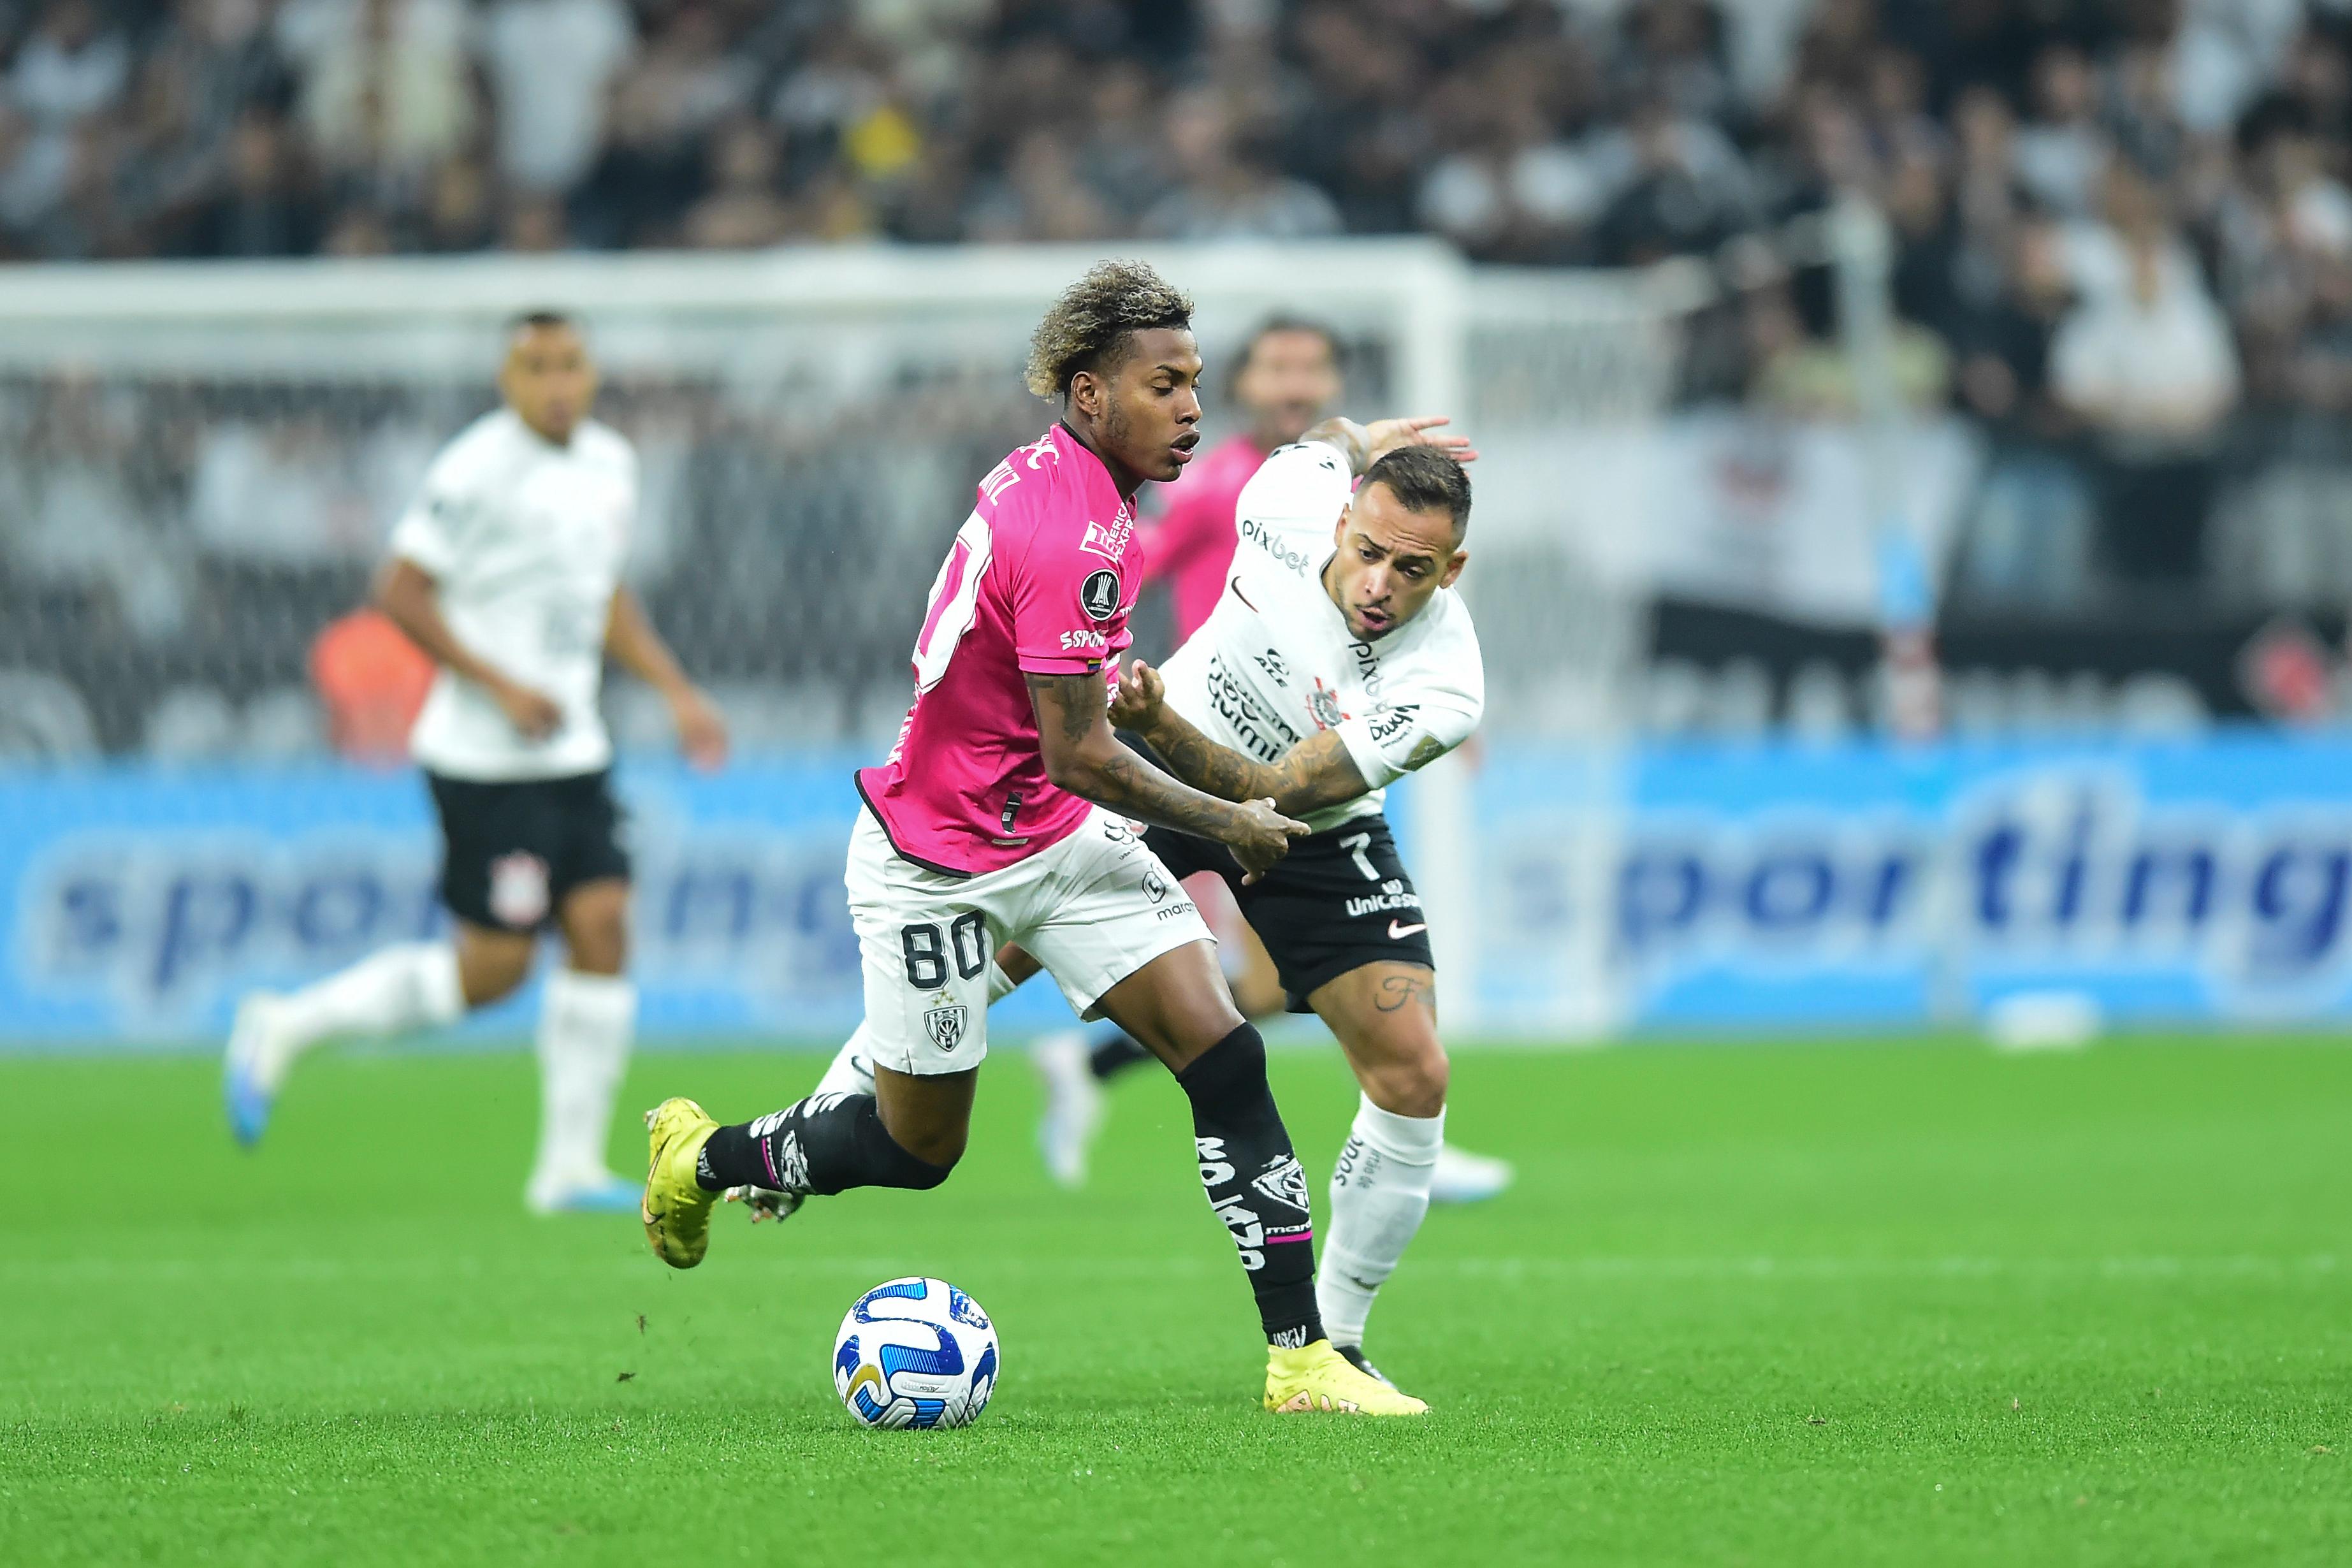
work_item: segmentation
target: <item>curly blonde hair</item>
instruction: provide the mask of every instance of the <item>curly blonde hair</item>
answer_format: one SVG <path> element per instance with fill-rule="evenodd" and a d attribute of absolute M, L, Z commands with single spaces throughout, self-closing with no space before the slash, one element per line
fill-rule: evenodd
<path fill-rule="evenodd" d="M 1025 384 L 1035 396 L 1049 400 L 1066 396 L 1074 375 L 1081 371 L 1103 372 L 1124 357 L 1129 335 L 1137 331 L 1162 328 L 1189 328 L 1194 307 L 1192 298 L 1165 282 L 1149 265 L 1134 260 L 1108 259 L 1097 263 L 1063 292 L 1032 334 Z"/>

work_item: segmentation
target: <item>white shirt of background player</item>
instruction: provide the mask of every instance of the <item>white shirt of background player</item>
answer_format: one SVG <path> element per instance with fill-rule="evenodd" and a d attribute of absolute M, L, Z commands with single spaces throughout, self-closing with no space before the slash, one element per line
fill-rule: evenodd
<path fill-rule="evenodd" d="M 432 463 L 418 498 L 393 531 L 389 552 L 431 576 L 448 628 L 465 647 L 512 679 L 550 697 L 562 710 L 561 722 L 541 740 L 520 731 L 488 689 L 443 667 L 411 735 L 415 761 L 439 774 L 470 780 L 504 781 L 585 775 L 609 764 L 613 750 L 597 707 L 608 618 L 623 569 L 638 500 L 638 461 L 628 440 L 604 424 L 584 419 L 562 447 L 538 436 L 511 409 L 502 408 L 476 421 L 450 442 Z"/>
<path fill-rule="evenodd" d="M 1205 786 L 1224 795 L 1226 784 L 1265 795 L 1318 831 L 1382 810 L 1384 785 L 1455 748 L 1475 731 L 1484 710 L 1481 651 L 1466 605 L 1451 586 L 1460 549 L 1444 550 L 1450 519 L 1407 512 L 1386 492 L 1368 507 L 1413 520 L 1433 541 L 1418 552 L 1406 540 L 1373 541 L 1356 517 L 1335 536 L 1335 523 L 1350 509 L 1355 476 L 1388 449 L 1409 444 L 1437 445 L 1457 458 L 1466 453 L 1455 439 L 1421 436 L 1428 421 L 1391 420 L 1360 431 L 1347 421 L 1331 421 L 1270 456 L 1236 500 L 1237 547 L 1229 584 L 1209 619 L 1161 669 L 1166 708 L 1139 726 L 1181 778 L 1210 753 L 1166 722 L 1170 710 L 1208 741 L 1268 768 Z M 1326 578 L 1338 550 L 1385 557 L 1347 562 L 1357 612 L 1343 611 Z M 1413 611 L 1414 571 L 1425 572 L 1435 585 Z M 1133 670 L 1124 680 L 1131 702 L 1146 690 Z M 1127 722 L 1141 715 L 1123 707 L 1114 717 Z"/>

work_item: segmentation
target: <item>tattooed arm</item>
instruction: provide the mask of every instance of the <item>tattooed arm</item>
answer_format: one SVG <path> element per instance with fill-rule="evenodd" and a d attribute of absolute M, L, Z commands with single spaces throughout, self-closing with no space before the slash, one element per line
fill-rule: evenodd
<path fill-rule="evenodd" d="M 1125 816 L 1227 844 L 1252 880 L 1287 853 L 1290 838 L 1307 834 L 1307 826 L 1279 812 L 1264 798 L 1238 803 L 1213 797 L 1167 775 L 1118 741 L 1109 725 L 1101 676 L 1028 674 L 1024 676 L 1037 721 L 1041 751 L 1048 777 L 1055 785 Z"/>
<path fill-rule="evenodd" d="M 1139 658 L 1121 678 L 1110 712 L 1114 725 L 1139 732 L 1177 778 L 1199 789 L 1228 800 L 1271 798 L 1277 811 L 1297 816 L 1358 798 L 1371 788 L 1338 731 L 1320 731 L 1271 763 L 1260 763 L 1208 738 L 1164 702 L 1164 683 L 1159 671 Z"/>

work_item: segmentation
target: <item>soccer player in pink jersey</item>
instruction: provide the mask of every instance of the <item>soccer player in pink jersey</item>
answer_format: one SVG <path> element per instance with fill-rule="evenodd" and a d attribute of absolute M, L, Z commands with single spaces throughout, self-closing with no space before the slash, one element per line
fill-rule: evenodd
<path fill-rule="evenodd" d="M 670 1099 L 647 1114 L 651 1160 L 642 1214 L 655 1254 L 678 1268 L 702 1261 L 714 1200 L 733 1187 L 779 1194 L 782 1205 L 861 1186 L 937 1187 L 964 1151 L 991 995 L 1004 980 L 992 955 L 1012 942 L 1040 963 L 1083 1016 L 1111 1016 L 1172 1070 L 1192 1105 L 1200 1177 L 1247 1271 L 1269 1349 L 1264 1405 L 1270 1411 L 1418 1415 L 1428 1407 L 1364 1373 L 1333 1349 L 1318 1315 L 1307 1183 L 1267 1083 L 1263 1040 L 1234 1007 L 1201 915 L 1132 825 L 1160 825 L 1226 846 L 1248 875 L 1263 874 L 1308 829 L 1261 800 L 1233 803 L 1181 784 L 1117 740 L 1107 712 L 1140 574 L 1131 503 L 1144 481 L 1174 479 L 1198 446 L 1200 361 L 1190 328 L 1192 302 L 1140 263 L 1101 262 L 1062 295 L 1034 334 L 1027 384 L 1062 407 L 1061 423 L 988 473 L 937 577 L 913 655 L 916 699 L 889 758 L 856 775 L 864 807 L 852 836 L 845 882 L 861 950 L 873 1093 L 824 1088 L 781 1111 L 722 1127 L 689 1099 Z"/>

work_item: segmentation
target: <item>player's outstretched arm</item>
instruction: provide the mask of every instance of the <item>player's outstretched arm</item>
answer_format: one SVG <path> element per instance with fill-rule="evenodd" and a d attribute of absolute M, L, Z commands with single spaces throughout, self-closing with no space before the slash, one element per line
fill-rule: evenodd
<path fill-rule="evenodd" d="M 726 726 L 715 705 L 686 678 L 670 649 L 656 630 L 634 590 L 623 584 L 613 594 L 604 638 L 607 652 L 614 660 L 658 691 L 668 703 L 683 752 L 698 766 L 713 769 L 724 763 L 729 743 Z"/>
<path fill-rule="evenodd" d="M 520 733 L 533 741 L 545 739 L 562 726 L 563 716 L 560 705 L 541 692 L 517 682 L 467 647 L 450 628 L 439 607 L 436 579 L 414 562 L 394 556 L 377 583 L 376 605 L 418 647 L 439 665 L 488 690 Z"/>
<path fill-rule="evenodd" d="M 1049 779 L 1057 786 L 1129 817 L 1222 842 L 1229 846 L 1252 880 L 1287 853 L 1290 839 L 1308 833 L 1307 826 L 1277 812 L 1269 799 L 1233 802 L 1214 797 L 1169 776 L 1119 742 L 1110 729 L 1101 678 L 1091 674 L 1057 675 L 1024 672 L 1038 726 L 1041 753 Z"/>
<path fill-rule="evenodd" d="M 1122 676 L 1109 711 L 1112 724 L 1141 734 L 1178 780 L 1228 801 L 1270 798 L 1278 812 L 1297 816 L 1358 798 L 1371 788 L 1338 731 L 1325 731 L 1298 744 L 1274 763 L 1261 763 L 1209 738 L 1164 703 L 1164 683 L 1159 671 L 1139 658 Z"/>
<path fill-rule="evenodd" d="M 1461 464 L 1475 461 L 1478 455 L 1467 437 L 1435 432 L 1451 422 L 1447 416 L 1401 416 L 1377 421 L 1367 427 L 1344 417 L 1335 417 L 1310 427 L 1301 437 L 1301 443 L 1319 443 L 1334 447 L 1347 456 L 1352 474 L 1360 478 L 1385 453 L 1407 446 L 1434 447 Z"/>

